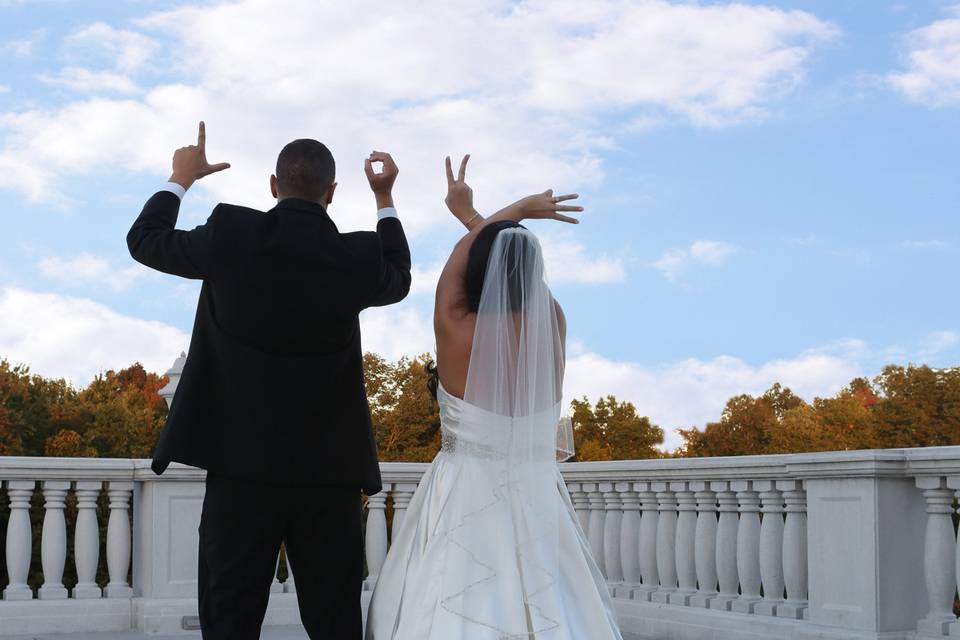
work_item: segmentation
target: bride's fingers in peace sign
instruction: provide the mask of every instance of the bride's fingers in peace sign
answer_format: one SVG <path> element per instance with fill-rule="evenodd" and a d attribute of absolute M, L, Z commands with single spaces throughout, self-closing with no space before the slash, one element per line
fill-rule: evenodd
<path fill-rule="evenodd" d="M 470 158 L 470 154 L 466 154 L 463 158 L 460 165 L 458 175 L 455 180 L 453 172 L 451 160 L 449 156 L 447 156 L 445 161 L 448 183 L 448 187 L 452 187 L 456 182 L 464 182 L 465 180 L 466 165 Z"/>

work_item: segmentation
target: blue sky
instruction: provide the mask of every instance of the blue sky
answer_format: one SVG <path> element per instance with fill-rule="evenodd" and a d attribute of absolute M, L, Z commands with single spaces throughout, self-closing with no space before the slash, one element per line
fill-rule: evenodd
<path fill-rule="evenodd" d="M 714 419 L 734 392 L 759 392 L 778 379 L 807 397 L 834 392 L 855 375 L 875 375 L 886 362 L 956 365 L 960 351 L 957 293 L 960 107 L 960 4 L 939 1 L 707 2 L 426 2 L 414 9 L 380 3 L 240 2 L 183 3 L 0 0 L 0 188 L 4 241 L 0 261 L 0 354 L 83 384 L 98 370 L 138 361 L 162 371 L 187 344 L 198 285 L 142 270 L 127 255 L 123 237 L 143 202 L 167 176 L 172 150 L 193 141 L 197 120 L 206 119 L 210 160 L 233 162 L 231 170 L 198 183 L 185 200 L 179 227 L 198 225 L 218 200 L 270 207 L 267 179 L 278 148 L 295 136 L 327 140 L 338 159 L 340 188 L 330 215 L 345 229 L 373 228 L 373 208 L 359 162 L 373 147 L 393 151 L 402 169 L 395 196 L 411 237 L 416 267 L 415 291 L 402 306 L 364 314 L 365 345 L 390 357 L 431 350 L 430 311 L 437 270 L 461 230 L 443 207 L 443 156 L 472 152 L 470 179 L 482 212 L 546 187 L 580 192 L 587 211 L 577 228 L 539 223 L 554 287 L 570 318 L 572 347 L 567 394 L 617 393 L 669 430 Z"/>

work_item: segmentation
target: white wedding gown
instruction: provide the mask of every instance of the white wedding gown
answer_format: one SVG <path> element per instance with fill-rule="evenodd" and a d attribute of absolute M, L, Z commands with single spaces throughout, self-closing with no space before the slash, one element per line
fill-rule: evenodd
<path fill-rule="evenodd" d="M 536 638 L 563 640 L 621 640 L 605 581 L 591 555 L 588 543 L 578 521 L 556 462 L 546 462 L 540 470 L 553 489 L 546 498 L 554 504 L 537 507 L 535 517 L 548 513 L 556 520 L 536 523 L 557 532 L 558 558 L 556 575 L 546 575 L 546 589 L 542 575 L 533 577 L 541 594 L 531 593 L 536 587 L 524 584 L 524 563 L 517 560 L 516 516 L 497 479 L 503 476 L 505 462 L 487 457 L 483 448 L 490 431 L 502 428 L 503 417 L 493 416 L 447 393 L 441 386 L 438 392 L 445 448 L 435 458 L 414 495 L 382 569 L 369 607 L 366 640 L 532 640 Z"/>
<path fill-rule="evenodd" d="M 441 386 L 437 389 L 444 445 L 420 483 L 390 549 L 370 602 L 366 640 L 621 640 L 605 580 L 595 565 L 556 462 L 572 455 L 572 431 L 559 430 L 565 357 L 558 307 L 546 283 L 542 250 L 534 234 L 521 227 L 498 230 L 489 253 L 476 321 L 463 400 L 451 395 Z"/>

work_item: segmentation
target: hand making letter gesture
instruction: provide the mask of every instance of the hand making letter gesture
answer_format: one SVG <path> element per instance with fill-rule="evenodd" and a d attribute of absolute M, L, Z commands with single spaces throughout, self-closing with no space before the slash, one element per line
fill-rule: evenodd
<path fill-rule="evenodd" d="M 201 121 L 199 125 L 198 140 L 197 145 L 192 145 L 180 148 L 175 153 L 173 159 L 173 172 L 169 181 L 179 184 L 187 189 L 197 180 L 210 174 L 224 170 L 230 167 L 230 163 L 220 163 L 211 165 L 206 159 L 205 150 L 205 124 Z"/>
<path fill-rule="evenodd" d="M 479 218 L 479 214 L 475 210 L 473 204 L 473 194 L 472 189 L 465 181 L 466 167 L 470 157 L 469 153 L 462 158 L 457 178 L 454 177 L 450 156 L 446 157 L 445 163 L 448 186 L 448 191 L 445 201 L 448 208 L 460 222 L 469 228 L 472 221 Z"/>

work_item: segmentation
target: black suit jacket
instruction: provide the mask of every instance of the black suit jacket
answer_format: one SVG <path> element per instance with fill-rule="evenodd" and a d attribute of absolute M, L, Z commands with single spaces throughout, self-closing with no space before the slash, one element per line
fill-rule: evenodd
<path fill-rule="evenodd" d="M 180 201 L 175 194 L 163 190 L 152 196 L 126 236 L 130 253 L 138 262 L 163 272 L 203 281 L 188 356 L 164 427 L 154 453 L 153 471 L 161 474 L 172 460 L 195 466 L 226 476 L 255 478 L 282 483 L 317 483 L 359 486 L 369 495 L 381 491 L 381 481 L 364 380 L 358 315 L 364 308 L 395 303 L 406 297 L 410 286 L 410 253 L 400 220 L 391 217 L 378 222 L 376 232 L 340 233 L 322 206 L 305 200 L 285 199 L 267 213 L 228 204 L 218 204 L 206 223 L 190 231 L 175 230 Z"/>

